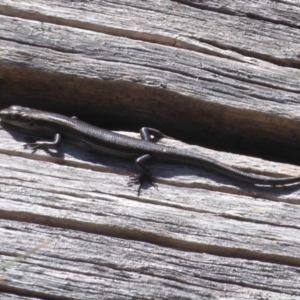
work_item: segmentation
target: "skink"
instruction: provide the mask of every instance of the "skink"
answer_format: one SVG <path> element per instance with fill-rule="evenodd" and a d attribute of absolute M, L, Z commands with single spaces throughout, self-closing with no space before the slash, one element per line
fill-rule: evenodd
<path fill-rule="evenodd" d="M 110 155 L 117 156 L 124 159 L 134 160 L 139 173 L 131 183 L 139 183 L 138 193 L 140 191 L 142 183 L 146 181 L 152 182 L 152 176 L 151 172 L 145 164 L 149 160 L 155 160 L 164 162 L 185 164 L 198 167 L 204 168 L 234 179 L 254 184 L 269 185 L 273 186 L 300 183 L 300 176 L 283 178 L 273 178 L 256 175 L 244 172 L 215 160 L 199 154 L 157 144 L 152 141 L 151 136 L 158 138 L 166 136 L 154 128 L 142 128 L 140 132 L 141 134 L 141 139 L 129 137 L 91 125 L 80 120 L 62 115 L 19 106 L 12 106 L 0 111 L 1 122 L 34 132 L 36 131 L 44 133 L 46 135 L 51 135 L 55 137 L 52 142 L 45 142 L 41 141 L 25 144 L 32 149 L 56 147 L 60 142 L 62 138 L 86 147 L 91 150 Z"/>

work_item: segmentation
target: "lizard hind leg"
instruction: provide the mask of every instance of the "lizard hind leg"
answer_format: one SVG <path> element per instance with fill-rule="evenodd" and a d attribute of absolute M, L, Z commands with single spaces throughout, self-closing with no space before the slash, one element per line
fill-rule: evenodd
<path fill-rule="evenodd" d="M 150 185 L 155 186 L 153 187 L 157 188 L 157 186 L 154 182 L 153 184 L 152 174 L 148 167 L 145 164 L 145 162 L 151 160 L 152 158 L 150 154 L 145 154 L 135 160 L 135 164 L 139 172 L 139 174 L 137 174 L 131 177 L 130 181 L 128 183 L 129 186 L 132 186 L 136 184 L 139 184 L 138 193 L 139 196 L 143 183 L 146 182 L 150 183 Z"/>

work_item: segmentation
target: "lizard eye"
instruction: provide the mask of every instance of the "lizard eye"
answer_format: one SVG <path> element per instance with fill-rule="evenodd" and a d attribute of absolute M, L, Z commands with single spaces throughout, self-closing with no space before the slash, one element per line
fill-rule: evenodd
<path fill-rule="evenodd" d="M 16 120 L 17 119 L 17 115 L 15 114 L 11 114 L 10 117 L 11 120 Z"/>

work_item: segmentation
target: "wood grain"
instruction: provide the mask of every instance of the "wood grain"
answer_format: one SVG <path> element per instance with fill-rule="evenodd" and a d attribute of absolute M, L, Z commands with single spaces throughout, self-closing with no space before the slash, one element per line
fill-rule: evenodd
<path fill-rule="evenodd" d="M 143 298 L 168 298 L 178 294 L 181 299 L 192 299 L 201 296 L 211 298 L 223 295 L 224 284 L 232 286 L 225 294 L 229 297 L 240 297 L 248 293 L 262 297 L 269 296 L 275 299 L 297 293 L 297 269 L 300 264 L 298 245 L 299 188 L 255 188 L 245 185 L 237 186 L 231 181 L 202 170 L 172 165 L 154 165 L 154 171 L 158 177 L 159 190 L 152 188 L 145 189 L 139 198 L 136 193 L 136 188 L 127 188 L 128 177 L 134 170 L 132 164 L 112 159 L 108 160 L 65 145 L 62 149 L 63 157 L 52 157 L 39 150 L 35 155 L 21 148 L 26 136 L 14 133 L 13 139 L 8 132 L 1 130 L 0 175 L 0 203 L 1 235 L 6 243 L 2 248 L 2 261 L 6 262 L 36 247 L 39 249 L 27 258 L 16 262 L 4 272 L 5 279 L 0 286 L 5 293 L 10 285 L 16 294 L 25 289 L 25 294 L 43 297 L 48 294 L 72 297 L 76 299 L 96 299 L 101 295 L 108 300 L 118 290 L 120 300 L 135 296 Z M 253 171 L 271 173 L 275 163 L 246 158 Z M 265 276 L 272 271 L 272 288 L 266 292 L 262 291 L 268 286 Z M 281 169 L 286 172 L 300 172 L 299 168 L 281 164 Z M 177 141 L 164 140 L 167 144 L 180 146 Z M 31 282 L 37 280 L 44 284 L 31 287 Z M 194 147 L 189 147 L 190 151 L 201 150 Z M 80 281 L 80 293 L 75 286 Z M 69 291 L 65 292 L 65 285 L 70 285 Z M 252 275 L 243 272 L 247 269 Z M 288 273 L 290 279 L 284 279 Z M 253 274 L 258 269 L 262 272 Z M 230 275 L 234 268 L 235 274 Z M 162 287 L 170 285 L 168 289 Z"/>
<path fill-rule="evenodd" d="M 164 139 L 159 143 L 202 153 L 247 172 L 274 177 L 299 176 L 300 166 L 264 159 L 234 153 L 253 153 L 264 150 L 269 155 L 279 151 L 281 160 L 299 162 L 299 111 L 300 71 L 299 32 L 300 7 L 296 1 L 201 1 L 197 0 L 97 1 L 37 1 L 3 0 L 0 4 L 0 108 L 14 104 L 30 106 L 78 117 L 94 124 L 118 125 L 122 128 L 154 127 L 175 138 L 218 147 L 219 151 L 188 145 L 175 139 Z M 22 146 L 34 137 L 0 129 L 0 258 L 0 299 L 214 299 L 299 299 L 299 249 L 299 185 L 272 188 L 239 183 L 208 171 L 185 166 L 156 163 L 151 165 L 159 189 L 145 185 L 139 197 L 136 188 L 127 186 L 130 177 L 135 171 L 134 163 L 104 157 L 64 143 L 54 156 L 41 150 L 33 154 Z M 220 149 L 230 149 L 234 154 Z"/>

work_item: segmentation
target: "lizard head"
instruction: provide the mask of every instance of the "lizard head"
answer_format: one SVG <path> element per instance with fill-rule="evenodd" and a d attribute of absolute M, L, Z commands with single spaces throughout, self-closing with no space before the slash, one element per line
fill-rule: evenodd
<path fill-rule="evenodd" d="M 20 127 L 26 127 L 31 126 L 32 121 L 31 119 L 31 115 L 35 111 L 31 109 L 26 107 L 18 106 L 11 106 L 5 109 L 1 110 L 0 111 L 0 118 L 3 123 Z"/>

